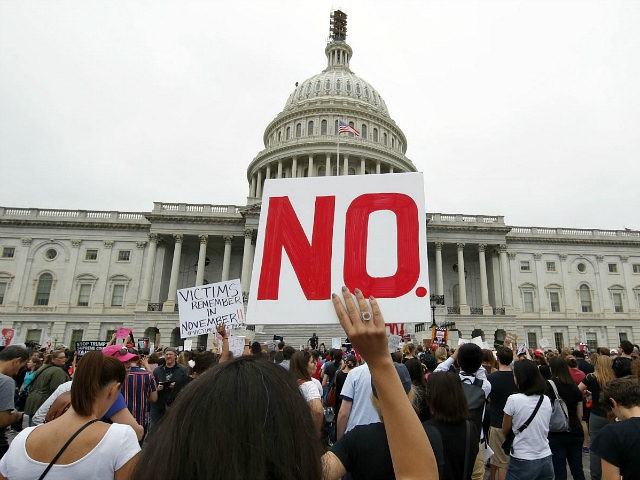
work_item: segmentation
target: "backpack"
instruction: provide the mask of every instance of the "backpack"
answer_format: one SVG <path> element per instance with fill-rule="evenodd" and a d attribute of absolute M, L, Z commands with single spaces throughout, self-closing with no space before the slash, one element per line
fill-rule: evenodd
<path fill-rule="evenodd" d="M 550 420 L 549 431 L 552 432 L 566 432 L 570 431 L 568 409 L 564 400 L 559 396 L 557 388 L 555 384 L 552 380 L 548 380 L 554 392 L 555 398 L 552 402 L 552 411 Z"/>
<path fill-rule="evenodd" d="M 472 384 L 465 381 L 461 381 L 464 393 L 467 400 L 469 414 L 468 418 L 476 424 L 478 431 L 482 431 L 482 420 L 486 399 L 484 392 L 482 388 L 483 380 L 475 378 Z"/>

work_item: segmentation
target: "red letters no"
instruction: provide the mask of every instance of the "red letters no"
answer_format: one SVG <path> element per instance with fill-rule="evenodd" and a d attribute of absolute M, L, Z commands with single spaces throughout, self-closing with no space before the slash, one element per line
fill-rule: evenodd
<path fill-rule="evenodd" d="M 344 278 L 345 284 L 349 289 L 360 288 L 365 296 L 372 296 L 380 298 L 397 298 L 409 292 L 417 283 L 420 272 L 418 211 L 414 200 L 405 194 L 393 193 L 362 194 L 352 202 L 347 211 L 345 229 L 345 245 Z M 380 252 L 384 255 L 397 255 L 397 269 L 394 275 L 386 277 L 371 277 L 366 270 L 369 216 L 375 211 L 389 210 L 396 215 L 397 233 L 397 252 Z"/>
<path fill-rule="evenodd" d="M 331 264 L 335 201 L 335 196 L 316 197 L 312 238 L 309 242 L 292 206 L 288 197 L 270 197 L 269 202 L 268 216 L 265 230 L 264 249 L 257 296 L 258 300 L 278 300 L 282 253 L 285 250 L 307 300 L 318 300 L 331 298 Z"/>

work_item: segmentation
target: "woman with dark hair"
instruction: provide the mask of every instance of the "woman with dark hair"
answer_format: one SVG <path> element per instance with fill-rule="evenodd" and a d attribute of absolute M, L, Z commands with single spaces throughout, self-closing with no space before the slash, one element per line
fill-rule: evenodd
<path fill-rule="evenodd" d="M 0 474 L 9 480 L 38 478 L 48 469 L 47 480 L 78 478 L 105 479 L 130 479 L 140 450 L 136 435 L 130 426 L 114 423 L 110 425 L 99 421 L 105 414 L 118 396 L 126 374 L 124 365 L 116 358 L 104 356 L 100 351 L 93 351 L 84 355 L 76 371 L 71 389 L 71 406 L 67 412 L 50 422 L 23 430 L 13 441 L 8 452 L 0 462 Z"/>
<path fill-rule="evenodd" d="M 551 402 L 544 394 L 546 387 L 546 383 L 535 363 L 527 359 L 514 362 L 513 366 L 515 382 L 519 392 L 508 397 L 505 405 L 502 429 L 505 437 L 512 431 L 515 435 L 506 476 L 506 480 L 549 480 L 553 479 L 553 474 L 552 454 L 549 446 L 548 435 L 551 412 Z M 526 430 L 520 430 L 527 423 Z"/>
<path fill-rule="evenodd" d="M 322 368 L 322 379 L 323 399 L 325 399 L 335 380 L 335 376 L 341 368 L 342 362 L 342 351 L 338 349 L 332 349 L 330 352 L 330 358 L 328 357 Z"/>
<path fill-rule="evenodd" d="M 429 420 L 431 417 L 430 411 L 427 399 L 427 382 L 425 378 L 425 371 L 426 369 L 418 358 L 413 358 L 406 360 L 405 365 L 407 367 L 416 396 L 415 404 L 417 407 L 417 413 L 420 420 L 425 421 Z"/>
<path fill-rule="evenodd" d="M 427 382 L 428 389 L 427 397 L 432 417 L 425 425 L 435 426 L 441 434 L 445 460 L 444 468 L 441 479 L 446 480 L 467 480 L 471 479 L 474 464 L 479 448 L 480 432 L 474 422 L 468 419 L 468 405 L 459 376 L 453 372 L 433 372 Z"/>
<path fill-rule="evenodd" d="M 580 420 L 582 416 L 582 394 L 574 382 L 566 362 L 560 357 L 553 357 L 549 363 L 551 374 L 551 379 L 547 381 L 547 387 L 545 393 L 552 402 L 557 398 L 555 391 L 557 390 L 558 395 L 566 404 L 569 417 L 569 431 L 563 432 L 549 432 L 548 436 L 550 448 L 552 452 L 552 458 L 555 480 L 567 480 L 566 464 L 568 463 L 574 480 L 584 480 L 584 473 L 582 467 L 582 454 L 583 432 Z"/>
<path fill-rule="evenodd" d="M 308 405 L 312 415 L 318 436 L 320 436 L 323 422 L 324 414 L 321 398 L 322 392 L 322 387 L 319 381 L 313 378 L 312 375 L 315 370 L 315 363 L 309 351 L 298 351 L 293 354 L 290 360 L 290 366 L 289 371 L 293 376 L 297 383 L 300 391 Z"/>
<path fill-rule="evenodd" d="M 342 403 L 341 392 L 348 374 L 351 370 L 357 366 L 357 358 L 353 355 L 348 355 L 344 363 L 343 367 L 340 371 L 336 373 L 335 381 L 336 387 L 336 398 L 334 410 L 336 418 L 339 412 Z"/>

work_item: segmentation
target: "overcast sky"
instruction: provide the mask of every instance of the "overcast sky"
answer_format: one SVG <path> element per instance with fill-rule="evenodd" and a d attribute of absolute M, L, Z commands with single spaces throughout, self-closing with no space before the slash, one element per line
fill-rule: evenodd
<path fill-rule="evenodd" d="M 330 11 L 338 6 L 348 13 L 348 42 L 354 50 L 350 68 L 378 90 L 408 141 L 407 155 L 425 175 L 426 209 L 431 212 L 504 215 L 508 224 L 597 228 L 640 228 L 638 209 L 640 202 L 640 1 L 383 1 L 200 1 L 42 2 L 0 0 L 0 205 L 23 207 L 150 211 L 154 201 L 245 205 L 247 192 L 246 167 L 262 148 L 263 129 L 282 109 L 295 84 L 323 70 Z"/>

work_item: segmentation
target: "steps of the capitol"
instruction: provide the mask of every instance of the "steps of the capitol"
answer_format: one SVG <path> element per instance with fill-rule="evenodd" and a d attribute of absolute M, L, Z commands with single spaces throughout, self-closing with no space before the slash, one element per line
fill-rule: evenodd
<path fill-rule="evenodd" d="M 267 342 L 273 340 L 273 336 L 275 335 L 284 337 L 284 342 L 297 348 L 302 345 L 306 346 L 309 339 L 314 332 L 318 336 L 319 344 L 324 343 L 327 348 L 331 348 L 332 338 L 340 338 L 343 343 L 346 338 L 345 332 L 339 324 L 306 324 L 302 325 L 300 324 L 294 325 L 289 324 L 285 325 L 271 325 L 257 326 L 254 340 L 260 342 Z"/>

